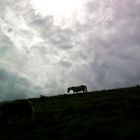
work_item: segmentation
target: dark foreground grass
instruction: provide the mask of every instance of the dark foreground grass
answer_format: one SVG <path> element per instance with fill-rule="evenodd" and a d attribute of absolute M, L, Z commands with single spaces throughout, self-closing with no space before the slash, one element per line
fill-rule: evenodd
<path fill-rule="evenodd" d="M 13 140 L 25 139 L 44 140 L 82 140 L 80 139 L 87 140 L 93 139 L 98 140 L 102 139 L 113 140 L 126 140 L 130 139 L 135 140 L 140 140 L 140 89 L 137 85 L 137 87 L 124 88 L 120 89 L 108 90 L 99 91 L 86 93 L 87 94 L 62 95 L 51 97 L 43 97 L 36 99 L 30 99 L 32 102 L 35 109 L 35 117 L 33 123 L 30 125 L 2 125 L 0 128 L 0 140 L 6 140 L 4 139 Z"/>

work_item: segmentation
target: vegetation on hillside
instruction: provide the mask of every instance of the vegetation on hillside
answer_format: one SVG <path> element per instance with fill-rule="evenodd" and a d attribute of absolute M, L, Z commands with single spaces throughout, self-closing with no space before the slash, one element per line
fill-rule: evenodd
<path fill-rule="evenodd" d="M 35 114 L 34 121 L 29 125 L 24 125 L 20 124 L 16 125 L 12 124 L 8 124 L 1 125 L 0 130 L 0 140 L 9 139 L 19 140 L 23 139 L 44 140 L 69 140 L 94 139 L 98 140 L 102 139 L 113 140 L 129 140 L 127 139 L 140 140 L 140 86 L 125 88 L 119 89 L 105 90 L 92 92 L 66 95 L 62 95 L 50 97 L 41 96 L 40 98 L 29 99 L 33 104 L 35 110 Z"/>

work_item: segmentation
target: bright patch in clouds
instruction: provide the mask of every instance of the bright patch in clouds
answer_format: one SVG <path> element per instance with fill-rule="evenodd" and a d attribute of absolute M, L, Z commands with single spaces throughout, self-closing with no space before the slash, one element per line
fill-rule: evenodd
<path fill-rule="evenodd" d="M 33 6 L 35 10 L 41 14 L 43 16 L 50 15 L 54 16 L 54 20 L 57 21 L 62 19 L 59 18 L 69 18 L 73 15 L 77 13 L 81 9 L 83 1 L 84 0 L 33 0 L 32 3 Z"/>

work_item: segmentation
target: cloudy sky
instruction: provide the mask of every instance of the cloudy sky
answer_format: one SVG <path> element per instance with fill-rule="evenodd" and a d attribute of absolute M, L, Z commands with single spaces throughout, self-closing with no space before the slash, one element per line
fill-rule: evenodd
<path fill-rule="evenodd" d="M 59 94 L 64 94 L 69 86 L 75 86 L 83 84 L 87 85 L 89 91 L 122 87 L 140 84 L 140 45 L 140 0 L 70 0 L 30 0 L 26 1 L 22 0 L 0 0 L 0 100 L 7 100 L 32 97 L 37 97 L 42 94 L 47 96 Z"/>

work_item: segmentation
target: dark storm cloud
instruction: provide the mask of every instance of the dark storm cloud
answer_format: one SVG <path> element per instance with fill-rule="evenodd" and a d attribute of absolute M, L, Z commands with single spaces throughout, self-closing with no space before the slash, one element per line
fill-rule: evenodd
<path fill-rule="evenodd" d="M 30 88 L 31 85 L 30 84 L 26 79 L 19 76 L 11 72 L 4 69 L 0 69 L 0 101 L 5 100 L 9 100 L 20 99 L 30 97 L 32 96 L 32 92 Z"/>

